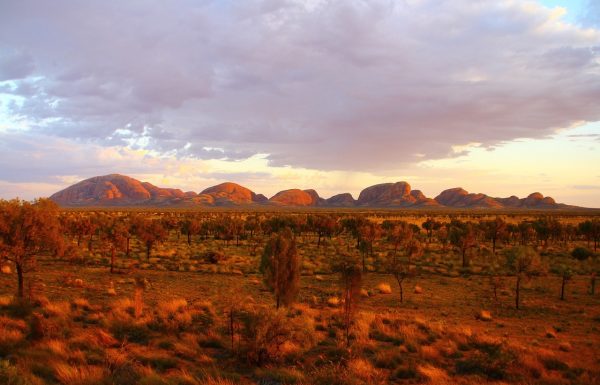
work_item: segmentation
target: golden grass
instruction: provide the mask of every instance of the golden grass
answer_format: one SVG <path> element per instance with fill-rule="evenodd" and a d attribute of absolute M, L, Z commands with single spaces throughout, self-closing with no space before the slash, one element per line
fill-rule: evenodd
<path fill-rule="evenodd" d="M 392 289 L 390 285 L 386 283 L 379 283 L 376 287 L 380 294 L 390 294 L 392 293 Z"/>
<path fill-rule="evenodd" d="M 448 385 L 457 383 L 453 380 L 451 380 L 447 373 L 442 369 L 429 364 L 426 364 L 417 366 L 417 371 L 424 377 L 427 379 L 427 383 L 431 384 L 442 385 Z"/>
<path fill-rule="evenodd" d="M 340 306 L 341 302 L 341 301 L 338 297 L 334 296 L 333 297 L 329 297 L 327 300 L 327 304 L 332 307 L 336 307 Z"/>
<path fill-rule="evenodd" d="M 90 385 L 100 383 L 107 374 L 103 368 L 97 366 L 83 365 L 79 365 L 75 366 L 64 363 L 54 363 L 53 365 L 54 375 L 61 385 Z"/>
<path fill-rule="evenodd" d="M 5 296 L 0 296 L 0 307 L 4 307 L 8 306 L 13 302 L 14 298 L 13 296 L 3 295 Z"/>
<path fill-rule="evenodd" d="M 362 380 L 368 382 L 377 377 L 380 376 L 380 372 L 367 360 L 363 358 L 356 358 L 351 360 L 347 364 L 348 370 L 353 376 Z"/>

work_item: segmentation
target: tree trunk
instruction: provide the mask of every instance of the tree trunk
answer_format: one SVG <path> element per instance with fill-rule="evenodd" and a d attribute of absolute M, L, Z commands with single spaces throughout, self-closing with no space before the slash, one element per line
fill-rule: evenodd
<path fill-rule="evenodd" d="M 466 256 L 466 248 L 464 248 L 460 251 L 462 251 L 462 266 L 464 269 L 467 265 Z"/>
<path fill-rule="evenodd" d="M 191 234 L 189 231 L 187 234 L 187 241 L 189 247 L 191 244 Z"/>
<path fill-rule="evenodd" d="M 561 291 L 560 300 L 564 300 L 564 293 L 566 282 L 566 278 L 563 276 L 561 284 Z"/>
<path fill-rule="evenodd" d="M 150 242 L 147 242 L 146 245 L 146 252 L 147 260 L 149 260 L 151 251 L 151 248 L 152 246 Z"/>
<path fill-rule="evenodd" d="M 17 296 L 19 299 L 23 299 L 24 295 L 24 283 L 23 268 L 21 264 L 22 263 L 15 262 L 18 280 L 18 287 Z"/>
<path fill-rule="evenodd" d="M 496 239 L 495 236 L 492 240 L 492 250 L 494 257 L 496 253 Z"/>
<path fill-rule="evenodd" d="M 520 287 L 521 277 L 519 276 L 517 277 L 516 286 L 516 294 L 515 299 L 516 309 L 519 309 L 520 290 Z"/>
<path fill-rule="evenodd" d="M 234 312 L 233 308 L 230 308 L 229 326 L 229 329 L 231 337 L 231 347 L 232 353 L 234 350 Z"/>
<path fill-rule="evenodd" d="M 400 291 L 400 302 L 403 303 L 403 278 L 400 278 L 397 274 L 395 277 L 398 283 Z"/>
<path fill-rule="evenodd" d="M 126 257 L 129 258 L 130 254 L 130 237 L 127 237 L 126 240 Z"/>
<path fill-rule="evenodd" d="M 279 309 L 280 307 L 280 297 L 278 294 L 276 297 L 276 309 Z"/>
<path fill-rule="evenodd" d="M 114 264 L 116 251 L 114 247 L 112 247 L 111 250 L 110 270 L 110 273 L 113 274 L 114 272 Z"/>
<path fill-rule="evenodd" d="M 365 272 L 366 272 L 366 268 L 365 257 L 366 252 L 362 252 L 362 271 Z"/>

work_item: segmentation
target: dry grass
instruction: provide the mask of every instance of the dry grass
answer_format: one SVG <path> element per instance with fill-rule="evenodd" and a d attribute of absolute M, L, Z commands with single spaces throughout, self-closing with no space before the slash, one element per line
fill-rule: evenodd
<path fill-rule="evenodd" d="M 377 286 L 377 290 L 382 294 L 390 294 L 392 293 L 392 289 L 390 285 L 386 283 L 379 283 Z"/>
<path fill-rule="evenodd" d="M 456 384 L 455 380 L 451 380 L 448 374 L 442 369 L 429 364 L 426 364 L 417 366 L 417 371 L 424 377 L 427 379 L 427 383 L 431 384 L 440 385 L 447 385 Z"/>
<path fill-rule="evenodd" d="M 478 275 L 451 277 L 425 274 L 417 278 L 426 290 L 422 295 L 408 295 L 403 304 L 395 295 L 363 295 L 352 324 L 350 347 L 346 347 L 339 307 L 337 277 L 318 270 L 331 255 L 327 248 L 310 246 L 310 252 L 304 255 L 322 279 L 303 275 L 299 303 L 275 316 L 255 317 L 254 312 L 263 307 L 275 313 L 272 295 L 264 290 L 256 276 L 175 272 L 182 263 L 174 257 L 165 258 L 158 247 L 156 259 L 167 271 L 143 270 L 151 285 L 143 293 L 144 314 L 134 318 L 134 285 L 128 276 L 114 278 L 102 268 L 46 264 L 31 276 L 48 283 L 43 293 L 53 302 L 34 304 L 17 319 L 9 294 L 14 292 L 14 277 L 0 276 L 0 347 L 4 338 L 6 354 L 11 354 L 11 362 L 23 375 L 42 379 L 43 383 L 99 383 L 99 377 L 111 384 L 110 372 L 120 377 L 119 384 L 238 384 L 251 385 L 273 383 L 305 385 L 411 383 L 448 384 L 483 384 L 496 379 L 488 378 L 489 369 L 507 383 L 518 381 L 529 384 L 598 383 L 598 341 L 596 335 L 600 313 L 598 298 L 586 294 L 588 280 L 576 278 L 570 283 L 568 301 L 558 302 L 556 295 L 560 282 L 545 277 L 534 279 L 523 291 L 523 310 L 513 311 L 514 297 L 499 295 L 499 302 L 492 302 L 488 282 Z M 230 272 L 244 264 L 243 272 L 255 270 L 243 246 L 223 246 L 225 258 L 218 266 L 196 266 L 196 271 L 212 268 Z M 39 313 L 53 331 L 38 339 L 27 339 L 35 313 Z M 392 277 L 369 272 L 364 278 L 364 286 L 378 293 L 378 284 L 396 287 Z M 85 288 L 51 284 L 70 271 L 85 282 Z M 234 349 L 232 353 L 228 319 L 231 302 L 237 311 L 234 321 Z M 208 241 L 208 245 L 178 247 L 190 255 L 215 245 Z M 474 317 L 482 309 L 492 310 L 493 320 L 484 323 Z M 434 252 L 432 260 L 457 262 L 450 252 L 446 260 Z M 224 294 L 234 288 L 233 301 L 226 302 Z M 545 330 L 554 331 L 557 338 L 544 338 Z M 281 333 L 284 337 L 273 346 L 269 343 Z M 114 288 L 117 297 L 107 296 L 107 288 Z M 252 365 L 261 360 L 261 371 Z M 266 348 L 268 359 L 260 358 Z M 571 344 L 570 348 L 560 346 L 567 341 Z M 145 269 L 154 269 L 151 262 Z"/>
<path fill-rule="evenodd" d="M 97 366 L 81 365 L 75 366 L 63 363 L 56 363 L 53 365 L 54 375 L 61 385 L 91 385 L 100 383 L 107 375 L 103 368 Z"/>
<path fill-rule="evenodd" d="M 380 371 L 373 367 L 373 366 L 368 360 L 361 358 L 357 358 L 349 361 L 347 365 L 350 373 L 354 376 L 366 382 L 371 382 L 376 378 L 381 376 Z"/>
<path fill-rule="evenodd" d="M 13 296 L 5 295 L 1 296 L 0 297 L 0 307 L 4 307 L 8 306 L 13 302 L 14 298 Z"/>
<path fill-rule="evenodd" d="M 336 307 L 340 306 L 341 302 L 341 301 L 338 297 L 334 296 L 333 297 L 329 297 L 327 300 L 327 305 L 329 305 L 331 307 Z"/>

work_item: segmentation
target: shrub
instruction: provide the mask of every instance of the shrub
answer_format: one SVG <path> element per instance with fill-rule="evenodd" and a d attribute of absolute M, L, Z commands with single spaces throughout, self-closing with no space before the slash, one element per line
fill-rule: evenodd
<path fill-rule="evenodd" d="M 386 283 L 381 283 L 377 285 L 377 287 L 378 291 L 382 294 L 391 294 L 392 292 L 392 290 L 390 285 Z"/>
<path fill-rule="evenodd" d="M 10 385 L 29 385 L 32 383 L 27 379 L 19 372 L 18 368 L 10 364 L 10 362 L 6 360 L 0 360 L 0 383 Z"/>
<path fill-rule="evenodd" d="M 248 361 L 259 366 L 269 362 L 278 362 L 282 360 L 285 353 L 283 349 L 284 345 L 291 343 L 303 348 L 312 346 L 315 342 L 314 327 L 313 323 L 307 318 L 303 316 L 288 319 L 286 311 L 263 307 L 258 308 L 247 310 L 241 313 L 242 328 L 241 333 L 244 344 L 243 349 Z"/>
<path fill-rule="evenodd" d="M 174 299 L 174 300 L 159 302 L 156 308 L 154 319 L 152 321 L 149 325 L 151 329 L 170 333 L 178 333 L 183 331 L 190 327 L 192 323 L 192 316 L 188 309 L 188 302 L 184 299 Z"/>
<path fill-rule="evenodd" d="M 208 263 L 214 264 L 218 264 L 220 262 L 225 259 L 225 255 L 222 252 L 218 251 L 211 250 L 207 250 L 200 255 L 199 258 L 200 259 Z"/>
<path fill-rule="evenodd" d="M 150 337 L 150 331 L 145 323 L 128 320 L 114 320 L 109 324 L 109 329 L 114 336 L 119 340 L 141 344 L 148 344 Z"/>
<path fill-rule="evenodd" d="M 584 247 L 577 247 L 573 249 L 571 253 L 572 257 L 576 259 L 581 261 L 585 260 L 589 258 L 593 255 L 592 251 Z"/>

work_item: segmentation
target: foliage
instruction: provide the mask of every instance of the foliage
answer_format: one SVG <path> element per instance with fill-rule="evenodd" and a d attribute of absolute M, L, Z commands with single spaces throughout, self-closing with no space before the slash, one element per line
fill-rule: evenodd
<path fill-rule="evenodd" d="M 274 294 L 277 308 L 281 305 L 288 306 L 293 303 L 299 291 L 300 269 L 300 259 L 296 249 L 296 246 L 293 234 L 289 229 L 285 229 L 280 233 L 274 234 L 266 244 L 261 261 L 260 270 L 263 274 L 265 283 Z"/>

